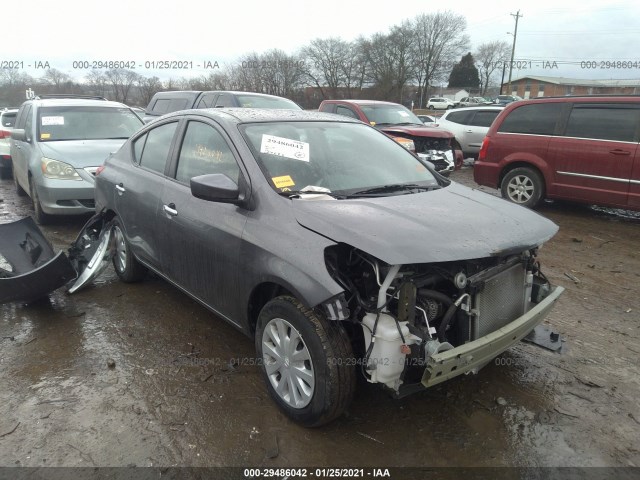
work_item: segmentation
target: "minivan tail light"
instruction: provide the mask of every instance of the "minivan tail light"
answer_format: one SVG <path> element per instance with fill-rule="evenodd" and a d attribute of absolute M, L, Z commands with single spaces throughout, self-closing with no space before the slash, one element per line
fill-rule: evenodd
<path fill-rule="evenodd" d="M 487 135 L 484 139 L 479 152 L 478 157 L 478 161 L 485 161 L 490 139 L 491 138 Z"/>
<path fill-rule="evenodd" d="M 105 165 L 100 165 L 96 170 L 94 174 L 96 176 L 100 175 L 105 168 Z"/>
<path fill-rule="evenodd" d="M 11 136 L 11 131 L 2 129 L 0 129 L 0 139 L 10 138 Z"/>

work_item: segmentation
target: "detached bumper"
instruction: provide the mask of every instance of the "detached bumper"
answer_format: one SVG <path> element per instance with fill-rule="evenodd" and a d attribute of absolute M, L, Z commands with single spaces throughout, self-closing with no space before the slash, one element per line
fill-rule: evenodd
<path fill-rule="evenodd" d="M 55 255 L 51 245 L 30 216 L 18 221 L 6 224 L 0 224 L 0 255 L 4 258 L 6 265 L 0 269 L 0 303 L 12 301 L 31 301 L 45 296 L 50 292 L 64 285 L 77 276 L 76 271 L 67 257 L 62 251 Z"/>
<path fill-rule="evenodd" d="M 432 355 L 429 359 L 421 382 L 425 387 L 429 387 L 463 374 L 476 371 L 484 366 L 497 356 L 521 340 L 545 318 L 559 297 L 564 292 L 564 287 L 556 286 L 546 298 L 526 313 L 507 325 L 481 338 L 444 352 Z"/>

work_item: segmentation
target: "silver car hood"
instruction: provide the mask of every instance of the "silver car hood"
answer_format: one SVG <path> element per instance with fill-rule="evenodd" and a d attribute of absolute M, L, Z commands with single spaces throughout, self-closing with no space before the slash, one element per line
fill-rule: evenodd
<path fill-rule="evenodd" d="M 483 192 L 453 183 L 447 187 L 430 192 L 363 199 L 312 201 L 301 199 L 292 199 L 296 219 L 299 224 L 336 242 L 345 243 L 362 250 L 390 264 L 431 263 L 497 256 L 520 252 L 540 245 L 552 237 L 558 230 L 557 225 L 532 211 Z"/>
<path fill-rule="evenodd" d="M 108 156 L 119 149 L 127 139 L 103 139 L 101 140 L 80 140 L 58 141 L 41 142 L 40 147 L 42 154 L 46 157 L 68 163 L 77 168 L 82 168 L 102 165 Z"/>

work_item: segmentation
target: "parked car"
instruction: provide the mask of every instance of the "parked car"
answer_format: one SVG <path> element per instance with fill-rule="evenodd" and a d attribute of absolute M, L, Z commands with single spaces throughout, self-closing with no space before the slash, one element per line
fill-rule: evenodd
<path fill-rule="evenodd" d="M 12 169 L 10 150 L 10 139 L 16 116 L 18 109 L 13 109 L 5 108 L 0 111 L 0 178 L 10 178 Z"/>
<path fill-rule="evenodd" d="M 494 103 L 503 106 L 507 105 L 513 102 L 522 100 L 522 98 L 516 95 L 498 95 L 494 101 Z"/>
<path fill-rule="evenodd" d="M 428 110 L 445 110 L 454 108 L 457 106 L 456 102 L 446 98 L 438 97 L 433 97 L 428 100 L 427 105 Z"/>
<path fill-rule="evenodd" d="M 487 100 L 482 97 L 463 97 L 458 103 L 458 107 L 465 107 L 476 106 L 489 105 L 493 102 Z"/>
<path fill-rule="evenodd" d="M 423 123 L 427 125 L 431 124 L 435 124 L 437 121 L 436 117 L 429 115 L 417 115 L 417 116 Z"/>
<path fill-rule="evenodd" d="M 233 107 L 302 110 L 300 106 L 291 100 L 281 97 L 257 93 L 229 91 L 169 91 L 155 93 L 146 109 L 144 120 L 147 123 L 158 117 L 171 112 L 188 109 L 205 108 L 216 108 Z"/>
<path fill-rule="evenodd" d="M 476 107 L 468 107 L 463 109 L 446 111 L 437 121 L 437 125 L 453 133 L 455 137 L 455 143 L 454 148 L 461 150 L 466 158 L 471 157 L 476 157 L 480 149 L 482 142 L 492 123 L 503 108 L 498 106 L 478 106 Z"/>
<path fill-rule="evenodd" d="M 321 113 L 234 108 L 175 112 L 143 127 L 96 174 L 96 207 L 98 212 L 72 250 L 81 254 L 85 245 L 115 245 L 113 263 L 117 274 L 125 283 L 141 280 L 148 269 L 157 273 L 255 340 L 259 367 L 271 397 L 287 416 L 306 426 L 320 426 L 341 415 L 350 403 L 359 373 L 400 397 L 478 369 L 522 338 L 543 320 L 563 289 L 551 286 L 540 272 L 536 249 L 555 234 L 557 226 L 543 217 L 491 195 L 461 186 L 433 173 L 420 160 L 378 130 L 359 121 Z M 78 264 L 93 266 L 110 260 L 100 249 Z"/>
<path fill-rule="evenodd" d="M 409 150 L 417 154 L 421 159 L 431 162 L 440 174 L 447 175 L 462 164 L 462 152 L 458 156 L 452 146 L 453 135 L 449 132 L 428 127 L 412 112 L 405 107 L 397 103 L 367 100 L 324 100 L 319 107 L 319 112 L 333 113 L 360 120 L 373 126 L 385 133 Z"/>
<path fill-rule="evenodd" d="M 14 129 L 11 135 L 10 149 L 15 186 L 18 193 L 22 195 L 29 194 L 33 203 L 36 221 L 41 224 L 49 221 L 51 215 L 65 215 L 94 213 L 94 173 L 111 152 L 115 152 L 131 134 L 138 130 L 143 123 L 135 113 L 124 104 L 91 98 L 73 96 L 49 98 L 42 96 L 23 103 L 18 112 Z"/>
<path fill-rule="evenodd" d="M 475 181 L 480 184 L 500 189 L 504 198 L 527 207 L 535 207 L 543 198 L 560 199 L 629 209 L 640 210 L 640 150 L 638 146 L 640 131 L 640 96 L 584 96 L 574 97 L 543 98 L 512 103 L 496 118 L 483 142 L 474 170 Z"/>

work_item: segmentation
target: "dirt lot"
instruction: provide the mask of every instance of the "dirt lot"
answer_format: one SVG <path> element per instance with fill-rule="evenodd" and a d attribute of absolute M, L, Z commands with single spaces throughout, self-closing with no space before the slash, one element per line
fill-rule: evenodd
<path fill-rule="evenodd" d="M 326 428 L 306 430 L 288 421 L 271 402 L 256 367 L 246 360 L 253 357 L 253 342 L 160 279 L 152 277 L 136 285 L 120 284 L 111 268 L 93 287 L 72 296 L 57 290 L 46 300 L 33 305 L 7 304 L 0 307 L 0 466 L 335 466 L 640 466 L 640 290 L 640 215 L 558 203 L 545 205 L 538 211 L 561 226 L 559 234 L 540 251 L 544 270 L 551 281 L 567 289 L 547 321 L 567 339 L 561 355 L 522 342 L 474 376 L 467 376 L 397 402 L 376 387 L 362 382 L 348 414 Z M 32 212 L 28 198 L 15 196 L 11 180 L 0 181 L 0 223 L 14 220 Z M 57 249 L 66 249 L 86 219 L 67 218 L 43 229 Z M 473 186 L 471 168 L 453 174 L 454 180 Z"/>

